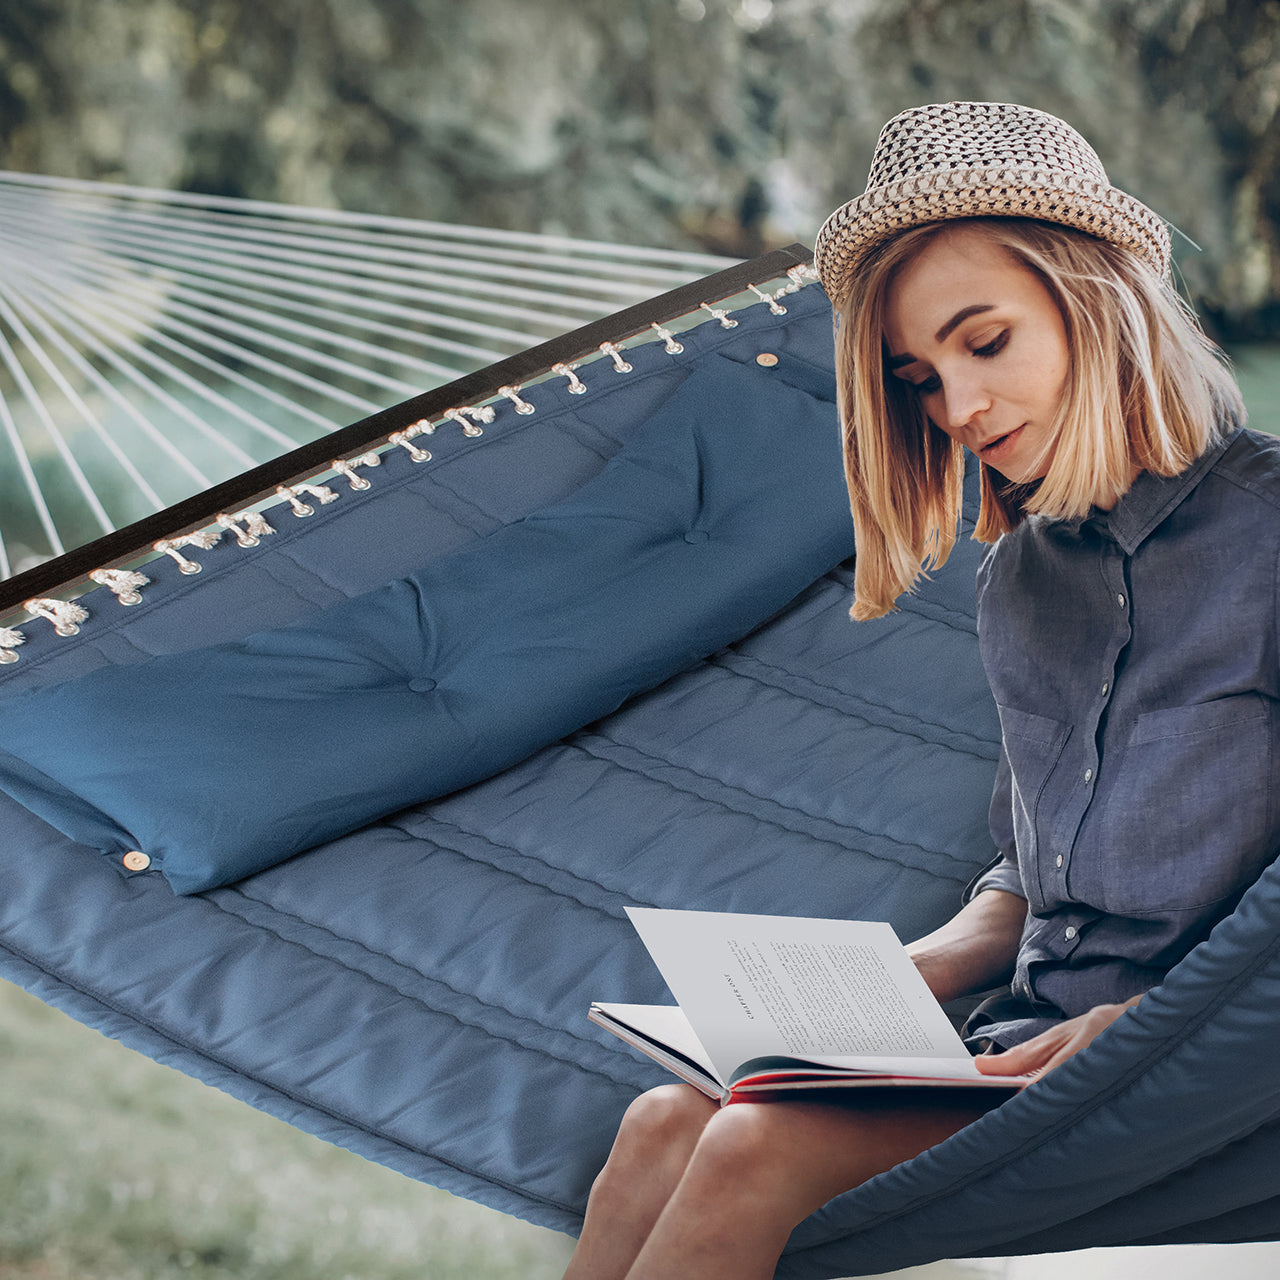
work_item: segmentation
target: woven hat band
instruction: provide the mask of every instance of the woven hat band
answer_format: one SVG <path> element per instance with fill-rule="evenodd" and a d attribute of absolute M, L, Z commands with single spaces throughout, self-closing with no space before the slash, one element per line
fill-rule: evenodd
<path fill-rule="evenodd" d="M 1135 254 L 1161 276 L 1169 269 L 1170 243 L 1166 224 L 1145 205 L 1111 185 L 1096 153 L 1075 130 L 1054 116 L 1013 104 L 956 103 L 914 108 L 889 121 L 880 135 L 866 191 L 834 212 L 819 233 L 814 261 L 832 302 L 842 303 L 857 264 L 871 248 L 902 230 L 934 222 L 977 217 L 1023 217 L 1058 223 L 1109 241 Z"/>

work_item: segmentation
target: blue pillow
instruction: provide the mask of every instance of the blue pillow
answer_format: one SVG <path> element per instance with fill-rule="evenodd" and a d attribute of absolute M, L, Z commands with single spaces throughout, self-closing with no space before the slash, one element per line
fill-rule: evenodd
<path fill-rule="evenodd" d="M 752 630 L 853 550 L 833 405 L 751 366 L 714 355 L 701 363 L 595 478 L 569 497 L 405 577 L 289 625 L 203 649 L 95 671 L 74 680 L 6 698 L 0 713 L 0 788 L 73 839 L 117 860 L 141 850 L 179 893 L 192 893 L 234 881 L 391 813 L 490 776 L 595 719 Z"/>

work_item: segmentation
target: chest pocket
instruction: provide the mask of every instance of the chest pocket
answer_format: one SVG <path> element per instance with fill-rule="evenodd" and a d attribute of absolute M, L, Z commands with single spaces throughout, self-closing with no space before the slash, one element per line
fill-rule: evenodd
<path fill-rule="evenodd" d="M 1130 915 L 1208 906 L 1249 885 L 1274 854 L 1271 826 L 1271 740 L 1269 703 L 1259 694 L 1245 694 L 1194 705 L 1150 712 L 1138 718 L 1117 767 L 1101 833 L 1098 902 L 1107 911 Z"/>
<path fill-rule="evenodd" d="M 1039 891 L 1039 878 L 1036 870 L 1038 842 L 1037 817 L 1045 786 L 1061 755 L 1071 732 L 1071 726 L 1048 717 L 998 705 L 1004 749 L 1010 765 L 1012 817 L 1020 874 L 1033 908 Z"/>

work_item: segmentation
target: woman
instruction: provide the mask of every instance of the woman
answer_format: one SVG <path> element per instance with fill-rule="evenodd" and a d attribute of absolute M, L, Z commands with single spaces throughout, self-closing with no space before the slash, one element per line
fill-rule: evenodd
<path fill-rule="evenodd" d="M 831 215 L 819 238 L 815 260 L 838 316 L 837 371 L 857 547 L 855 619 L 878 618 L 931 566 L 942 564 L 954 540 L 965 449 L 980 460 L 983 505 L 975 536 L 992 543 L 978 576 L 979 639 L 1001 718 L 1003 745 L 990 814 L 998 857 L 971 887 L 957 916 L 908 950 L 940 1001 L 1009 983 L 972 1016 L 965 1032 L 981 1069 L 994 1074 L 1050 1071 L 1120 1017 L 1229 911 L 1278 846 L 1280 817 L 1268 800 L 1280 736 L 1276 582 L 1280 551 L 1280 445 L 1240 429 L 1244 414 L 1234 381 L 1169 285 L 1169 233 L 1152 211 L 1110 186 L 1097 156 L 1067 124 L 1011 104 L 955 103 L 911 109 L 888 123 L 878 143 L 866 192 Z M 683 1084 L 646 1093 L 629 1109 L 594 1191 L 568 1277 L 769 1277 L 793 1227 L 829 1199 L 956 1132 L 991 1104 L 964 1100 L 773 1102 L 719 1108 Z"/>

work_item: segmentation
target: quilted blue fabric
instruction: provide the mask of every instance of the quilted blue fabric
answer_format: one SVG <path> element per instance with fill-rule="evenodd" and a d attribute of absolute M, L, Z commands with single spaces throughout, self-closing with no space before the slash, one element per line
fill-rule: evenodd
<path fill-rule="evenodd" d="M 664 988 L 624 915 L 628 904 L 887 919 L 911 939 L 953 913 L 964 885 L 989 856 L 986 816 L 999 730 L 977 657 L 972 606 L 977 547 L 964 539 L 947 567 L 888 619 L 851 625 L 849 564 L 819 572 L 782 609 L 618 707 L 483 780 L 375 821 L 232 884 L 183 898 L 155 873 L 130 876 L 0 794 L 0 973 L 110 1035 L 311 1131 L 414 1176 L 554 1228 L 576 1231 L 587 1192 L 629 1099 L 666 1075 L 585 1020 L 590 1000 L 662 1000 Z M 1280 1234 L 1280 1164 L 1273 1156 L 1280 1096 L 1273 1012 L 1280 1003 L 1280 876 L 1272 870 L 1159 990 L 1068 1065 L 933 1151 L 834 1201 L 797 1231 L 779 1271 L 792 1278 L 873 1274 L 942 1257 L 1160 1240 L 1260 1238 Z M 192 579 L 162 560 L 135 608 L 96 591 L 78 637 L 32 626 L 19 661 L 0 669 L 0 722 L 21 691 L 54 686 L 93 670 L 133 666 L 319 618 L 325 609 L 487 542 L 531 513 L 572 500 L 706 362 L 729 361 L 755 386 L 760 353 L 779 356 L 768 376 L 831 404 L 830 309 L 816 285 L 788 298 L 785 317 L 752 306 L 730 331 L 709 320 L 671 357 L 658 343 L 628 355 L 635 372 L 616 375 L 607 360 L 581 371 L 590 391 L 573 397 L 562 379 L 526 389 L 536 414 L 502 413 L 479 441 L 439 434 L 430 465 L 389 453 L 367 492 L 351 492 L 246 551 L 224 538 Z M 321 751 L 337 742 L 354 768 L 361 748 L 322 717 L 294 717 L 291 732 Z M 243 778 L 271 768 L 268 726 L 236 744 Z M 793 444 L 790 421 L 771 421 L 765 481 Z M 182 778 L 162 760 L 144 781 L 158 805 Z M 826 492 L 839 462 L 813 457 L 813 493 Z M 797 531 L 815 517 L 802 485 L 788 520 Z M 584 598 L 610 585 L 584 580 Z"/>
<path fill-rule="evenodd" d="M 283 628 L 131 666 L 111 667 L 8 699 L 0 726 L 0 787 L 78 843 L 95 846 L 117 861 L 139 849 L 179 892 L 192 893 L 229 883 L 412 804 L 434 799 L 492 774 L 605 714 L 752 629 L 853 550 L 830 404 L 762 368 L 711 355 L 647 416 L 600 474 L 567 497 L 386 585 Z M 244 768 L 244 743 L 254 743 L 255 768 Z M 163 772 L 170 781 L 158 792 L 152 780 Z"/>

